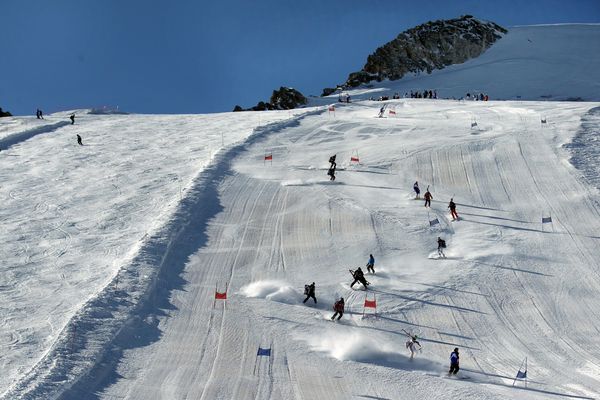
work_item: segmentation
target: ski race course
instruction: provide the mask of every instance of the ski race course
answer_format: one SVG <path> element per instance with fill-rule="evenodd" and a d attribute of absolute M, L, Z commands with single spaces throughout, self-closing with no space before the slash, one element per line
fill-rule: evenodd
<path fill-rule="evenodd" d="M 499 97 L 513 99 L 528 91 L 535 98 L 585 97 L 598 92 L 597 70 L 566 56 L 555 63 L 546 63 L 565 49 L 580 54 L 582 45 L 566 46 L 548 32 L 586 33 L 588 48 L 599 35 L 597 25 L 517 28 L 479 58 L 426 76 L 349 91 L 354 102 L 330 107 L 337 97 L 314 99 L 311 107 L 289 111 L 244 112 L 200 115 L 99 115 L 78 109 L 74 126 L 67 120 L 71 112 L 54 113 L 41 120 L 30 117 L 0 118 L 0 289 L 1 399 L 204 399 L 594 399 L 600 397 L 600 260 L 599 101 L 464 101 L 445 99 L 366 100 L 371 95 L 437 87 L 441 97 L 476 89 L 498 68 L 511 68 L 510 79 L 496 82 Z M 369 289 L 354 285 L 348 269 L 364 268 L 370 253 L 375 257 L 375 275 L 367 274 Z M 449 355 L 456 346 L 460 349 L 460 373 L 448 378 Z M 411 191 L 415 181 L 434 195 L 430 209 Z M 411 361 L 405 332 L 418 335 L 422 348 Z M 332 306 L 342 296 L 347 309 L 340 321 L 331 322 Z M 315 282 L 317 303 L 304 301 L 304 284 Z M 336 181 L 328 180 L 328 158 L 337 154 Z M 567 84 L 540 87 L 550 81 L 536 76 L 562 76 Z M 527 382 L 514 380 L 524 358 L 527 362 Z M 436 238 L 446 239 L 445 259 L 438 258 Z M 447 207 L 452 197 L 460 219 L 453 222 Z M 363 308 L 365 300 L 376 300 L 377 310 Z M 227 299 L 215 299 L 215 292 L 227 291 Z M 511 83 L 519 73 L 530 78 Z M 384 104 L 383 118 L 376 117 Z"/>
<path fill-rule="evenodd" d="M 537 102 L 469 102 L 407 99 L 387 102 L 398 114 L 376 119 L 380 103 L 367 101 L 336 107 L 335 114 L 322 107 L 296 112 L 235 113 L 210 116 L 81 116 L 76 125 L 58 127 L 2 150 L 3 178 L 3 274 L 8 278 L 1 294 L 11 316 L 3 321 L 4 355 L 4 398 L 116 399 L 369 398 L 595 398 L 600 387 L 600 350 L 595 346 L 599 305 L 598 190 L 584 177 L 592 173 L 572 166 L 582 164 L 594 169 L 593 140 L 572 148 L 590 135 L 580 121 L 593 119 L 599 103 Z M 349 270 L 365 264 L 370 252 L 376 257 L 376 274 L 367 276 L 377 300 L 377 316 L 363 316 L 364 289 L 350 286 Z M 447 357 L 454 347 L 461 348 L 461 379 L 447 379 Z M 423 350 L 410 362 L 402 329 L 419 335 Z M 430 211 L 411 192 L 415 179 L 434 194 Z M 341 296 L 346 299 L 346 313 L 340 322 L 330 321 L 332 303 Z M 511 385 L 520 363 L 527 356 L 530 382 Z M 315 281 L 318 304 L 303 303 L 303 285 Z M 337 153 L 337 180 L 331 183 L 325 173 L 328 157 Z M 437 259 L 436 237 L 447 239 L 447 259 Z M 446 206 L 453 196 L 461 220 L 452 223 Z M 215 285 L 222 291 L 228 284 L 228 300 L 214 300 Z M 258 347 L 273 349 L 270 357 L 256 357 Z M 75 145 L 74 131 L 84 136 L 84 147 Z M 541 224 L 541 217 L 552 217 L 552 224 Z M 349 162 L 358 153 L 360 163 Z"/>

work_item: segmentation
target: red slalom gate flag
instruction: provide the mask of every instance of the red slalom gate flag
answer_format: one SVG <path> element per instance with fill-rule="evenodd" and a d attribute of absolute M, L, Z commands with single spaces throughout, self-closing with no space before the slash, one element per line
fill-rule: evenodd
<path fill-rule="evenodd" d="M 218 292 L 215 292 L 215 299 L 219 299 L 226 300 L 227 298 L 227 294 L 226 292 L 222 293 Z"/>
<path fill-rule="evenodd" d="M 365 299 L 364 307 L 367 308 L 376 308 L 376 301 L 375 299 L 371 300 Z"/>
<path fill-rule="evenodd" d="M 335 111 L 335 108 L 332 104 L 330 107 L 329 105 L 328 111 L 333 112 Z"/>
<path fill-rule="evenodd" d="M 396 112 L 393 110 L 389 110 L 389 114 L 392 115 L 396 115 Z"/>
<path fill-rule="evenodd" d="M 357 157 L 351 156 L 351 160 L 349 161 L 354 162 L 359 162 L 359 158 Z"/>
<path fill-rule="evenodd" d="M 272 162 L 272 154 L 268 154 L 270 155 L 265 155 L 264 160 L 271 160 Z"/>

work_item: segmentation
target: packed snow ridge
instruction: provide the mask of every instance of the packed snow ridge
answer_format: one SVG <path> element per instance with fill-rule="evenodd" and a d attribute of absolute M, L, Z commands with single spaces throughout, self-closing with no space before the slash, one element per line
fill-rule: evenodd
<path fill-rule="evenodd" d="M 597 398 L 600 391 L 600 350 L 596 344 L 600 285 L 598 156 L 600 145 L 596 139 L 600 102 L 472 101 L 441 99 L 360 100 L 371 96 L 368 90 L 397 91 L 384 83 L 350 92 L 353 102 L 289 111 L 247 112 L 191 116 L 97 115 L 80 109 L 72 126 L 67 112 L 36 118 L 13 117 L 0 120 L 1 270 L 2 344 L 0 386 L 2 399 L 238 399 L 355 398 L 414 399 Z M 350 271 L 364 266 L 370 253 L 375 256 L 375 274 L 367 274 L 369 287 L 353 286 Z M 449 355 L 454 348 L 460 349 L 460 372 L 448 378 Z M 412 192 L 415 181 L 434 196 L 429 208 Z M 332 304 L 343 296 L 346 310 L 340 321 L 332 322 Z M 406 334 L 416 335 L 422 347 L 411 360 Z M 442 86 L 426 86 L 436 73 L 419 81 L 419 89 L 432 88 L 445 98 Z M 330 155 L 337 154 L 335 182 L 327 176 Z M 437 257 L 437 237 L 447 241 L 446 258 Z M 534 93 L 535 82 L 523 80 L 512 86 Z M 305 301 L 304 286 L 314 282 L 316 298 Z M 453 198 L 460 219 L 452 221 L 447 206 Z M 584 97 L 584 84 L 571 87 L 569 96 Z M 527 381 L 514 379 L 527 358 Z M 364 307 L 365 300 L 376 301 L 376 309 Z M 590 86 L 597 83 L 593 74 L 585 77 Z"/>

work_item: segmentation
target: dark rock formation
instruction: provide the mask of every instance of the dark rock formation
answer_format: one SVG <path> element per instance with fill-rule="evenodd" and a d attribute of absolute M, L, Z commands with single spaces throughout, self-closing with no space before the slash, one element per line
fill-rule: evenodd
<path fill-rule="evenodd" d="M 482 21 L 468 15 L 455 19 L 429 22 L 403 32 L 398 37 L 379 48 L 372 54 L 368 56 L 367 62 L 361 71 L 351 73 L 343 87 L 355 87 L 375 80 L 380 81 L 384 79 L 396 80 L 400 79 L 407 73 L 431 72 L 435 69 L 441 69 L 449 65 L 462 63 L 481 54 L 503 35 L 507 30 L 492 22 Z"/>
<path fill-rule="evenodd" d="M 269 103 L 261 101 L 255 106 L 248 109 L 244 109 L 240 106 L 236 105 L 233 111 L 254 111 L 277 110 L 284 110 L 293 109 L 307 104 L 307 98 L 301 93 L 293 88 L 283 87 L 278 90 L 274 90 Z"/>
<path fill-rule="evenodd" d="M 7 111 L 8 112 L 3 111 L 3 110 L 0 106 L 0 117 L 9 117 L 13 115 L 11 113 Z"/>

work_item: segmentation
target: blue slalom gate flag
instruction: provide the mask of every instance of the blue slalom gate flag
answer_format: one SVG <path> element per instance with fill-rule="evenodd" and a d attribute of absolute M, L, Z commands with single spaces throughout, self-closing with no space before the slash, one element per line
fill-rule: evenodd
<path fill-rule="evenodd" d="M 552 218 L 550 217 L 542 217 L 542 223 L 552 223 Z"/>
<path fill-rule="evenodd" d="M 527 371 L 522 372 L 522 371 L 519 370 L 517 373 L 517 374 L 516 378 L 519 379 L 523 379 L 527 378 Z"/>
<path fill-rule="evenodd" d="M 265 356 L 270 357 L 271 355 L 271 348 L 263 348 L 259 347 L 258 349 L 257 356 Z"/>
<path fill-rule="evenodd" d="M 431 227 L 432 226 L 439 224 L 439 220 L 436 218 L 434 219 L 429 221 Z"/>

